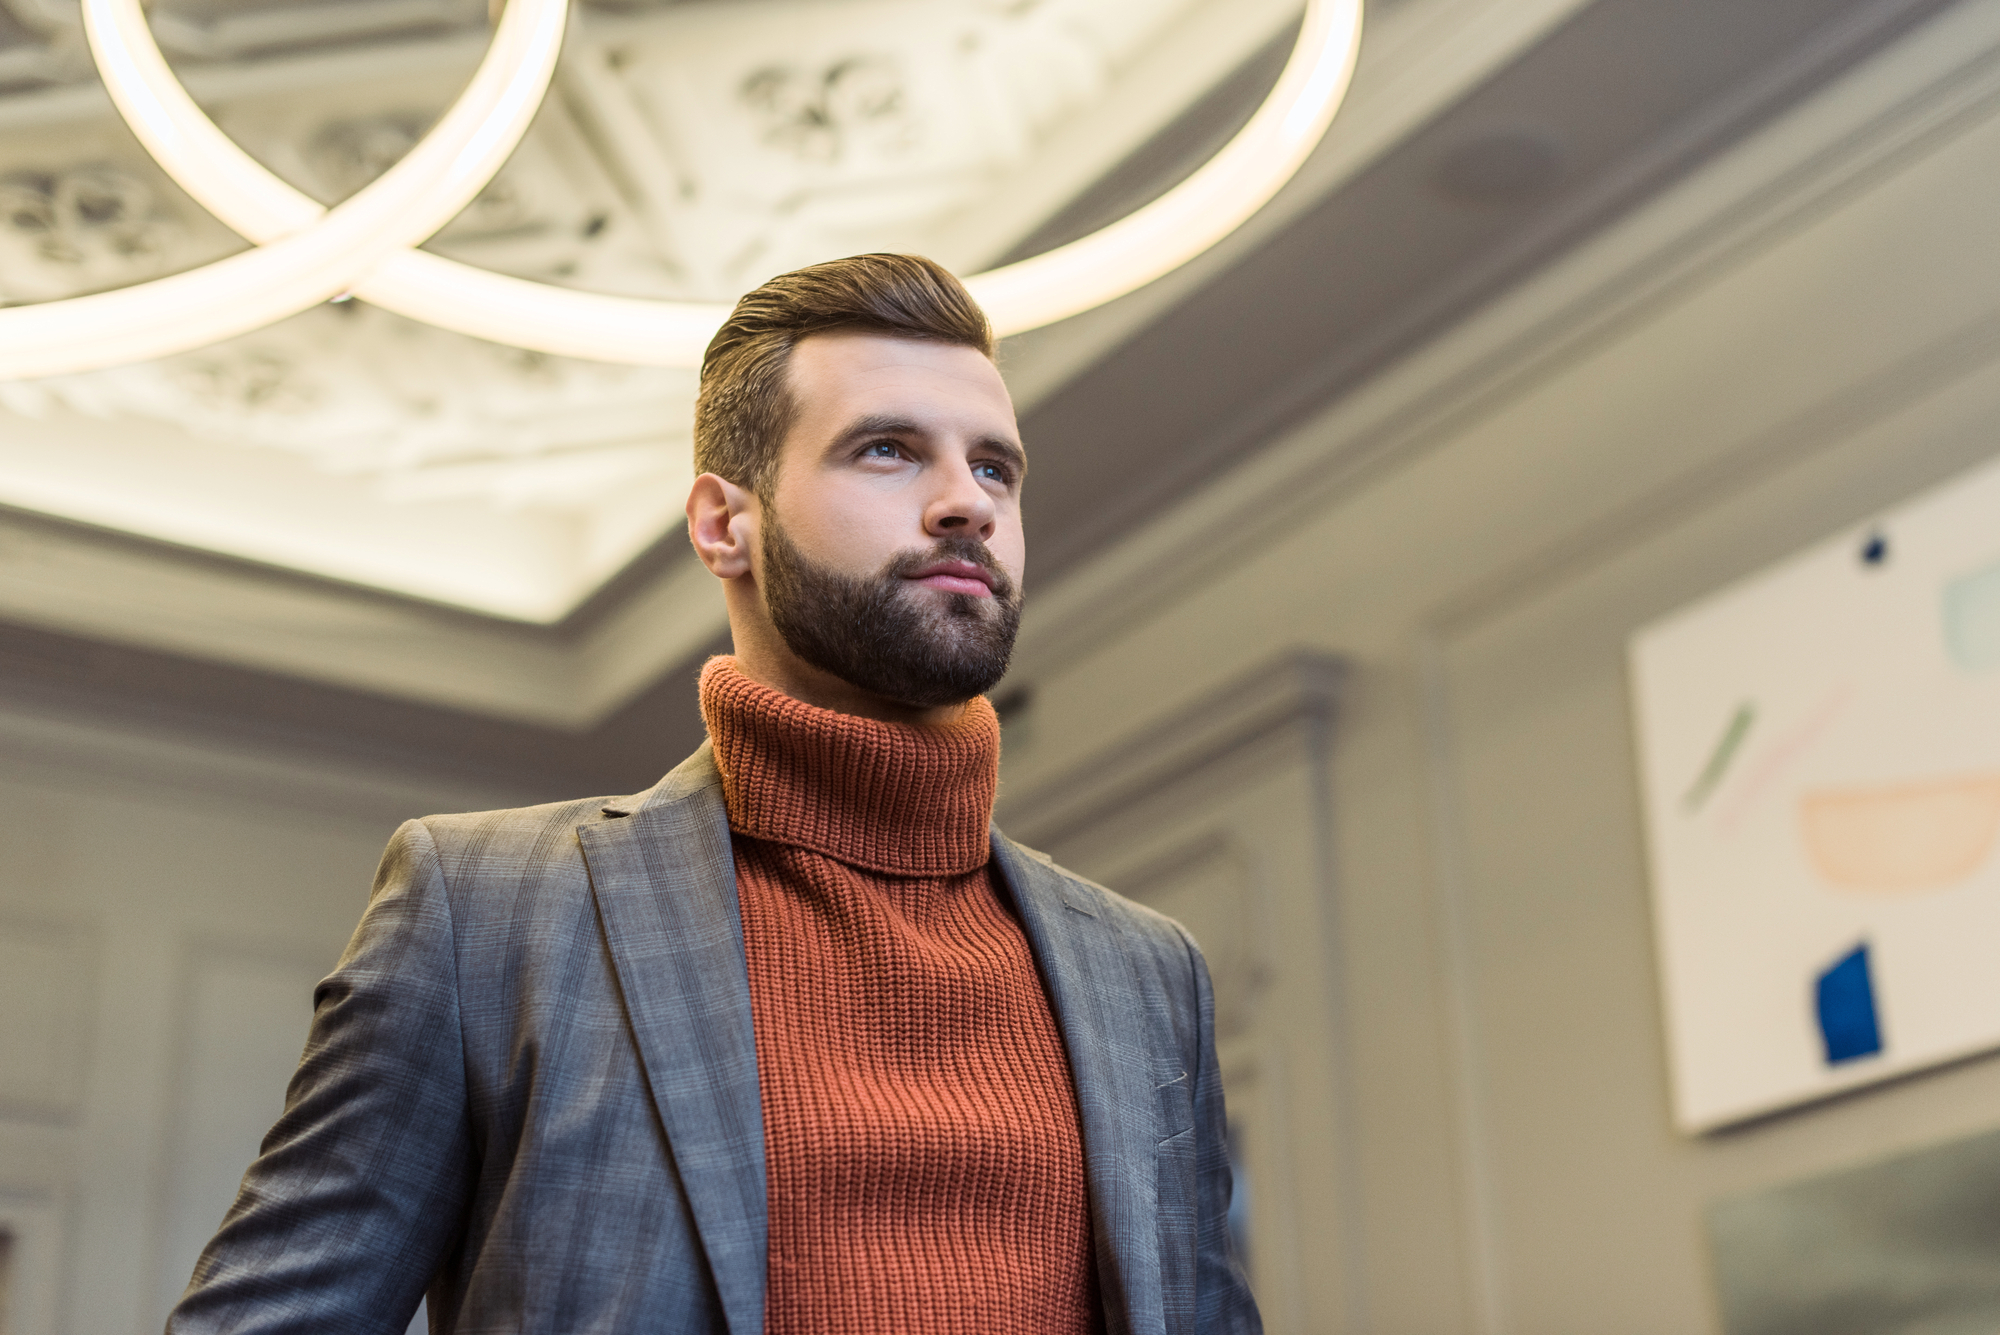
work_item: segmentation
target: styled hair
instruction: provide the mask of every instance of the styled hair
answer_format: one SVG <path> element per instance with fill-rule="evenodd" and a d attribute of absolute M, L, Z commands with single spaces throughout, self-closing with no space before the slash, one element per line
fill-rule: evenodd
<path fill-rule="evenodd" d="M 787 380 L 790 352 L 802 339 L 824 332 L 855 330 L 970 347 L 991 359 L 995 345 L 987 318 L 958 279 L 932 260 L 907 254 L 865 254 L 818 264 L 773 278 L 741 298 L 705 352 L 695 413 L 694 458 L 697 473 L 713 473 L 768 500 L 780 447 L 796 416 L 796 404 Z"/>

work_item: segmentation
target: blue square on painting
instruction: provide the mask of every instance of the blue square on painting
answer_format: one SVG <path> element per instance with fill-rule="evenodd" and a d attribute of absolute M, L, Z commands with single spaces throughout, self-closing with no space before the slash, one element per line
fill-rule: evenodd
<path fill-rule="evenodd" d="M 1864 941 L 1818 976 L 1816 992 L 1817 1016 L 1829 1065 L 1879 1053 L 1882 1048 L 1869 968 L 1868 946 Z"/>

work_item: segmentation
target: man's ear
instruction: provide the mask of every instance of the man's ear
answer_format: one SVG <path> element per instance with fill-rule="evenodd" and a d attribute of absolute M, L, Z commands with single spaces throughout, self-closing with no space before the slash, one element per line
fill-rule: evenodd
<path fill-rule="evenodd" d="M 762 511 L 755 494 L 712 473 L 704 473 L 695 480 L 686 505 L 689 536 L 698 556 L 713 574 L 728 581 L 752 572 L 751 554 L 755 547 Z"/>

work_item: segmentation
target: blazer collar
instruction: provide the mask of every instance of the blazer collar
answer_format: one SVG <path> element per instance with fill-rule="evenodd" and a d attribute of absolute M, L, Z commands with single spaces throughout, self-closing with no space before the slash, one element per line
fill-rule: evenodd
<path fill-rule="evenodd" d="M 720 780 L 706 744 L 652 789 L 605 805 L 606 820 L 577 827 L 592 889 L 649 1086 L 718 1290 L 730 1335 L 762 1335 L 767 1263 L 766 1176 L 754 1030 L 731 849 Z"/>
<path fill-rule="evenodd" d="M 991 832 L 995 858 L 1015 902 L 1067 1050 L 1079 1110 L 1093 1222 L 1094 1247 L 1109 1332 L 1157 1335 L 1166 1330 L 1158 1240 L 1156 1143 L 1152 1121 L 1132 1114 L 1153 1107 L 1155 1073 L 1131 1009 L 1142 990 L 1095 889 L 1063 874 L 1040 855 L 1013 843 L 996 829 Z"/>
<path fill-rule="evenodd" d="M 606 799 L 601 808 L 603 816 L 614 818 L 627 817 L 652 808 L 693 799 L 704 790 L 712 789 L 717 801 L 721 800 L 720 775 L 714 762 L 712 745 L 705 740 L 698 749 L 651 787 L 631 795 Z"/>
<path fill-rule="evenodd" d="M 652 1094 L 717 1284 L 730 1335 L 762 1335 L 768 1241 L 765 1163 L 753 1020 L 726 812 L 711 749 L 706 744 L 650 790 L 604 804 L 605 820 L 578 827 L 598 909 Z M 1159 1335 L 1166 1330 L 1157 1235 L 1157 1164 L 1152 1122 L 1130 1114 L 1153 1105 L 1154 1068 L 1128 1011 L 1139 983 L 1094 890 L 995 830 L 991 831 L 995 860 L 1018 911 L 1067 1050 L 1078 1103 L 1093 1221 L 1094 1249 L 1109 1331 Z"/>

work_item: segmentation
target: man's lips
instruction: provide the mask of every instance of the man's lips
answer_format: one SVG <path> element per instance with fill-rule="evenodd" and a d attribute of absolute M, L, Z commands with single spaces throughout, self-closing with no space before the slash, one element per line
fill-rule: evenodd
<path fill-rule="evenodd" d="M 964 561 L 943 561 L 924 566 L 904 578 L 945 592 L 984 597 L 991 596 L 994 577 L 991 571 L 976 563 Z"/>

